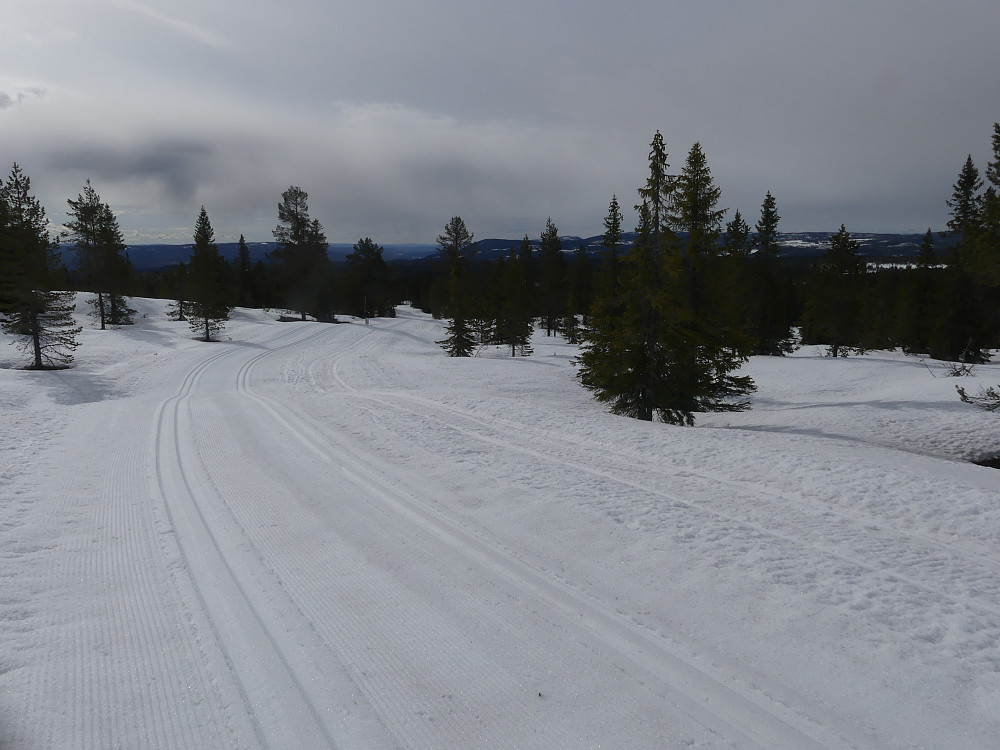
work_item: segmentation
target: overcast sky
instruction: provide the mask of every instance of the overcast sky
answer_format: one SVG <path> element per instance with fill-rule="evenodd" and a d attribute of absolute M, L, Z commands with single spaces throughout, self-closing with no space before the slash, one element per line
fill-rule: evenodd
<path fill-rule="evenodd" d="M 331 242 L 433 242 L 451 216 L 461 215 L 477 238 L 537 236 L 550 215 L 563 234 L 598 235 L 612 195 L 617 194 L 632 228 L 637 187 L 646 179 L 648 145 L 659 128 L 678 172 L 692 143 L 700 141 L 722 195 L 722 205 L 756 221 L 766 190 L 776 197 L 784 231 L 912 231 L 943 229 L 951 187 L 968 153 L 984 169 L 994 122 L 1000 120 L 1000 3 L 995 0 L 510 0 L 498 4 L 471 0 L 30 0 L 7 4 L 0 21 L 0 171 L 18 161 L 54 222 L 65 222 L 66 199 L 77 197 L 89 177 L 131 241 L 189 242 L 201 204 L 207 209 L 219 240 L 271 241 L 281 192 L 294 183 L 309 193 L 311 216 L 321 221 Z"/>

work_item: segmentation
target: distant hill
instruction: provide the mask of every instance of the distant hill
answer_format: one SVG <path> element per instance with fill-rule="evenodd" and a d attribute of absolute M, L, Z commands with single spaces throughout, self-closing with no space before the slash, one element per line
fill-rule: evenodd
<path fill-rule="evenodd" d="M 852 233 L 852 237 L 861 243 L 861 255 L 874 259 L 906 259 L 915 257 L 924 238 L 924 234 L 901 233 L 897 234 Z M 800 233 L 779 233 L 779 244 L 781 248 L 781 257 L 798 259 L 820 257 L 829 247 L 830 232 L 804 232 Z M 495 239 L 485 239 L 476 243 L 478 255 L 491 258 L 520 246 L 521 240 Z M 588 253 L 602 250 L 602 236 L 584 238 L 573 236 L 560 236 L 564 251 L 574 251 L 582 245 Z M 935 250 L 940 254 L 954 244 L 954 240 L 934 235 Z M 636 238 L 635 233 L 623 233 L 623 241 L 629 245 Z M 530 244 L 537 249 L 540 243 L 540 239 L 532 239 Z"/>
<path fill-rule="evenodd" d="M 924 234 L 887 234 L 851 233 L 862 245 L 861 252 L 865 257 L 884 260 L 914 258 L 923 239 Z M 189 260 L 192 250 L 192 244 L 136 244 L 128 246 L 128 253 L 134 267 L 141 272 L 170 267 Z M 819 257 L 829 246 L 830 232 L 806 232 L 802 233 L 783 233 L 778 236 L 782 257 L 800 259 Z M 403 243 L 384 245 L 383 257 L 388 261 L 418 260 L 436 256 L 436 246 L 431 244 Z M 489 238 L 476 242 L 476 255 L 481 258 L 492 259 L 520 246 L 521 239 Z M 560 236 L 564 251 L 571 252 L 582 246 L 591 254 L 601 251 L 602 237 Z M 274 242 L 253 242 L 248 244 L 252 261 L 264 260 L 275 247 Z M 328 253 L 333 262 L 342 262 L 353 250 L 353 244 L 335 243 L 330 245 Z M 236 256 L 238 243 L 219 243 L 220 253 L 231 262 Z M 940 253 L 952 245 L 953 241 L 935 236 L 935 249 Z M 75 258 L 71 248 L 64 246 L 62 252 L 64 261 L 71 269 L 74 265 Z M 623 240 L 630 244 L 635 238 L 635 233 L 624 233 Z M 540 245 L 540 239 L 529 240 L 535 249 Z"/>

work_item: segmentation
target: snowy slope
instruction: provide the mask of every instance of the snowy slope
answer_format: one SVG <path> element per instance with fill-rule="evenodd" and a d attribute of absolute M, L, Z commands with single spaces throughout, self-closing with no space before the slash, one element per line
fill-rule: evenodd
<path fill-rule="evenodd" d="M 847 360 L 827 360 L 811 349 L 785 359 L 756 358 L 747 366 L 761 389 L 750 413 L 700 416 L 696 429 L 644 424 L 606 414 L 574 380 L 573 348 L 556 339 L 536 338 L 534 358 L 447 359 L 436 345 L 442 323 L 405 308 L 397 319 L 339 325 L 275 322 L 272 315 L 242 310 L 217 345 L 192 341 L 185 324 L 167 321 L 159 301 L 136 300 L 142 316 L 134 327 L 110 332 L 87 330 L 73 371 L 23 372 L 13 347 L 0 347 L 0 743 L 1 748 L 662 748 L 992 748 L 1000 731 L 1000 472 L 968 464 L 967 459 L 1000 452 L 1000 421 L 960 403 L 940 366 L 885 352 Z M 968 385 L 1000 383 L 1000 366 L 986 365 Z"/>

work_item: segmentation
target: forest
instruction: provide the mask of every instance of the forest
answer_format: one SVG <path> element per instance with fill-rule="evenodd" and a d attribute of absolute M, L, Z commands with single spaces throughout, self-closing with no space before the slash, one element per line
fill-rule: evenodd
<path fill-rule="evenodd" d="M 885 267 L 866 261 L 862 245 L 844 225 L 831 234 L 824 257 L 810 263 L 789 262 L 777 241 L 780 219 L 778 200 L 768 191 L 755 217 L 725 209 L 701 144 L 691 146 L 678 173 L 672 173 L 664 139 L 657 130 L 650 145 L 648 174 L 637 190 L 635 233 L 624 227 L 618 196 L 610 197 L 599 252 L 582 247 L 564 251 L 556 223 L 549 217 L 535 242 L 527 236 L 498 256 L 478 252 L 474 234 L 459 215 L 447 221 L 437 241 L 437 256 L 427 261 L 385 261 L 382 246 L 370 237 L 360 238 L 342 264 L 331 262 L 323 223 L 310 215 L 307 191 L 292 185 L 279 196 L 273 252 L 253 263 L 244 237 L 232 263 L 221 257 L 208 211 L 202 206 L 194 221 L 190 259 L 173 267 L 140 273 L 133 269 L 116 215 L 88 180 L 77 197 L 67 199 L 65 235 L 53 236 L 46 210 L 32 194 L 30 179 L 16 163 L 0 186 L 0 327 L 24 350 L 27 368 L 69 368 L 80 330 L 72 314 L 76 292 L 88 293 L 94 326 L 107 330 L 132 323 L 131 296 L 171 299 L 170 315 L 189 322 L 193 334 L 206 342 L 218 339 L 233 307 L 274 309 L 293 319 L 336 323 L 338 315 L 367 319 L 394 316 L 396 306 L 405 302 L 448 322 L 441 349 L 451 357 L 472 357 L 484 346 L 502 347 L 512 356 L 529 356 L 535 331 L 579 344 L 579 381 L 616 414 L 688 425 L 697 412 L 748 409 L 755 384 L 739 368 L 752 355 L 783 356 L 802 344 L 822 344 L 831 358 L 896 347 L 907 353 L 953 363 L 955 372 L 987 361 L 1000 343 L 1000 122 L 992 132 L 992 158 L 981 172 L 969 155 L 949 192 L 941 186 L 948 212 L 948 251 L 939 254 L 930 228 L 913 263 Z M 958 391 L 963 398 L 990 407 L 990 388 L 977 396 Z M 63 265 L 58 244 L 70 245 L 74 262 Z"/>

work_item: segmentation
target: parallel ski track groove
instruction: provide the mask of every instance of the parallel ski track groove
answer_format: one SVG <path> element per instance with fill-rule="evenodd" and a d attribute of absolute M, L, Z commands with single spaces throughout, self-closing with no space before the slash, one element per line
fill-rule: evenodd
<path fill-rule="evenodd" d="M 308 693 L 289 664 L 285 655 L 223 552 L 218 540 L 206 518 L 184 470 L 185 462 L 180 453 L 180 406 L 190 395 L 203 374 L 211 365 L 224 358 L 235 354 L 239 350 L 228 348 L 202 360 L 187 373 L 176 394 L 159 405 L 155 419 L 156 479 L 170 524 L 176 530 L 177 525 L 164 475 L 163 457 L 165 453 L 164 443 L 174 442 L 170 460 L 174 462 L 197 518 L 212 543 L 216 555 L 249 611 L 254 615 L 257 625 L 286 671 L 288 677 L 297 688 L 303 701 L 310 711 L 312 721 L 331 749 L 337 746 Z M 239 668 L 228 651 L 225 638 L 212 618 L 213 605 L 211 599 L 207 597 L 182 540 L 180 551 L 203 610 L 208 614 L 218 643 L 232 672 L 261 746 L 269 748 L 269 741 L 257 716 Z M 294 329 L 270 341 L 272 347 L 276 341 L 294 336 L 298 329 Z M 320 336 L 320 331 L 307 336 L 307 340 Z M 269 353 L 265 352 L 251 359 L 257 359 Z M 291 345 L 302 342 L 294 340 Z"/>
<path fill-rule="evenodd" d="M 861 747 L 845 737 L 819 739 L 813 734 L 839 733 L 758 690 L 751 697 L 728 686 L 670 647 L 662 638 L 567 583 L 471 532 L 405 490 L 391 486 L 355 455 L 347 472 L 358 483 L 398 512 L 410 517 L 421 526 L 433 528 L 442 541 L 466 552 L 468 556 L 533 597 L 540 598 L 568 616 L 566 626 L 597 637 L 630 663 L 633 669 L 652 676 L 665 692 L 657 693 L 683 707 L 707 726 L 726 727 L 728 735 L 762 747 L 827 747 L 826 741 L 837 742 L 830 747 Z M 344 356 L 365 351 L 377 345 L 377 330 L 367 332 L 356 341 L 321 359 L 332 361 L 332 374 L 348 394 L 404 412 L 403 408 L 355 390 L 336 371 Z M 316 431 L 303 426 L 307 418 L 282 411 L 268 398 L 256 393 L 251 396 L 302 439 L 304 445 L 318 454 L 329 456 L 329 448 L 312 437 Z M 593 469 L 455 428 L 475 439 L 600 475 Z M 339 444 L 337 457 L 342 461 L 351 447 Z M 726 706 L 725 715 L 711 708 L 716 701 Z M 586 624 L 579 625 L 573 616 L 586 612 Z M 692 683 L 699 700 L 694 699 L 686 690 Z M 313 387 L 323 390 L 311 374 Z M 241 387 L 250 395 L 248 382 Z M 800 726 L 790 723 L 788 713 Z M 625 481 L 612 476 L 605 477 L 617 481 Z M 658 663 L 651 666 L 649 656 Z"/>
<path fill-rule="evenodd" d="M 434 419 L 441 425 L 472 439 L 546 461 L 553 461 L 573 469 L 655 495 L 700 512 L 706 513 L 759 534 L 801 547 L 817 550 L 828 556 L 884 576 L 890 576 L 952 602 L 996 616 L 1000 616 L 1000 603 L 994 604 L 944 590 L 933 584 L 919 580 L 888 565 L 877 566 L 855 556 L 817 544 L 808 543 L 797 537 L 775 531 L 742 519 L 605 471 L 557 456 L 554 452 L 525 448 L 506 439 L 495 438 L 442 419 L 431 418 L 424 412 L 417 412 L 385 398 L 411 401 L 472 423 L 494 434 L 503 434 L 497 423 L 489 423 L 467 414 L 462 414 L 422 397 L 406 394 L 360 391 L 349 384 L 340 376 L 335 362 L 331 372 L 345 390 L 355 397 L 368 400 L 425 419 Z M 814 508 L 817 514 L 835 517 L 847 523 L 856 524 L 858 520 L 833 508 L 819 507 L 807 498 L 774 491 L 752 483 L 718 478 L 698 471 L 667 472 L 660 469 L 658 473 L 669 479 L 688 479 L 692 477 L 712 483 L 751 491 L 759 497 L 779 497 L 790 501 L 790 507 L 795 508 L 806 505 Z M 1000 588 L 1000 562 L 973 551 L 964 550 L 924 533 L 906 531 L 907 535 L 964 560 L 976 559 L 983 570 L 976 582 L 991 581 Z M 531 431 L 525 424 L 513 431 L 519 434 Z M 533 444 L 551 444 L 552 436 L 546 434 L 546 439 Z M 868 516 L 867 520 L 874 524 L 882 523 L 881 519 Z"/>
<path fill-rule="evenodd" d="M 473 717 L 451 716 L 446 721 L 439 717 L 435 724 L 435 732 L 432 737 L 419 731 L 419 723 L 396 716 L 398 705 L 419 706 L 419 696 L 411 692 L 408 697 L 393 704 L 390 692 L 398 692 L 402 685 L 415 682 L 410 679 L 395 679 L 391 683 L 369 684 L 371 679 L 357 681 L 358 687 L 406 747 L 439 747 L 443 741 L 450 747 L 459 747 L 468 742 L 475 729 Z M 336 612 L 324 603 L 328 600 L 321 571 L 308 572 L 297 568 L 294 574 L 281 570 L 282 585 L 297 599 L 296 606 L 309 610 L 305 613 L 341 659 L 357 673 L 362 669 L 346 643 L 364 643 L 368 640 L 359 623 L 336 616 Z M 317 448 L 323 443 L 318 435 L 302 422 L 289 418 L 269 400 L 255 393 L 250 385 L 253 369 L 263 359 L 263 355 L 247 362 L 237 374 L 238 392 L 255 402 L 277 422 L 298 438 L 301 443 L 325 462 L 335 465 L 343 460 L 343 455 L 333 456 L 328 450 Z M 372 643 L 366 658 L 368 664 L 380 662 L 384 674 L 396 674 L 407 668 L 405 664 L 391 663 L 381 658 L 377 643 Z M 341 506 L 341 513 L 348 513 L 372 528 L 374 533 L 385 534 L 380 524 L 350 506 Z M 521 696 L 512 695 L 508 698 L 507 713 L 511 718 L 527 713 L 528 707 Z M 456 667 L 450 654 L 443 650 L 435 656 L 442 674 L 454 673 Z M 394 597 L 393 591 L 369 579 L 374 601 L 387 601 Z M 491 609 L 482 611 L 498 628 L 507 622 L 513 627 L 514 620 L 504 612 Z M 342 465 L 341 470 L 345 478 L 370 493 L 371 485 L 361 482 Z M 415 559 L 410 562 L 411 569 L 431 572 L 430 566 Z M 289 371 L 294 386 L 303 371 L 292 367 Z M 345 352 L 359 346 L 360 339 L 339 350 Z M 486 685 L 493 682 L 492 677 L 482 677 Z M 392 509 L 382 506 L 381 513 L 391 513 Z"/>

